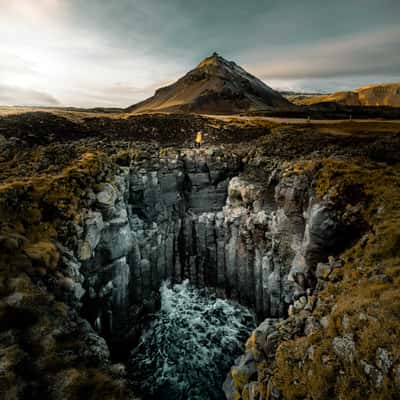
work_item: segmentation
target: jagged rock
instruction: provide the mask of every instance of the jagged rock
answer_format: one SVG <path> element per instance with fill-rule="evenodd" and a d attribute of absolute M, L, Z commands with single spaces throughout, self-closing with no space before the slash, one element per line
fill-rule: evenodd
<path fill-rule="evenodd" d="M 118 196 L 117 191 L 113 185 L 109 183 L 106 183 L 102 184 L 99 191 L 96 196 L 97 204 L 100 208 L 108 208 L 113 207 Z"/>
<path fill-rule="evenodd" d="M 104 229 L 102 233 L 100 242 L 98 245 L 98 249 L 96 249 L 96 253 L 102 254 L 105 262 L 112 261 L 127 255 L 132 248 L 133 244 L 133 234 L 129 224 L 126 224 L 121 226 L 117 220 L 117 223 L 111 221 L 111 222 L 105 224 Z"/>
<path fill-rule="evenodd" d="M 304 296 L 301 297 L 293 303 L 293 308 L 296 313 L 300 312 L 302 310 L 306 307 L 307 303 L 307 298 Z"/>
<path fill-rule="evenodd" d="M 379 386 L 383 376 L 385 392 L 393 389 L 392 378 L 399 386 L 400 372 L 393 339 L 396 335 L 385 330 L 385 338 L 379 336 L 379 324 L 387 314 L 379 312 L 380 300 L 391 306 L 385 287 L 393 283 L 396 277 L 388 272 L 385 256 L 375 252 L 372 243 L 378 246 L 383 234 L 393 238 L 391 245 L 396 245 L 396 224 L 377 229 L 372 219 L 368 237 L 357 244 L 353 270 L 346 267 L 346 282 L 332 286 L 332 278 L 340 267 L 331 255 L 337 255 L 337 243 L 328 238 L 345 237 L 340 223 L 356 223 L 358 195 L 352 190 L 347 194 L 336 191 L 340 199 L 335 199 L 332 191 L 321 199 L 322 194 L 332 182 L 346 185 L 358 176 L 359 158 L 354 165 L 343 161 L 349 154 L 335 145 L 336 135 L 327 135 L 311 157 L 330 155 L 333 151 L 340 155 L 317 163 L 302 159 L 288 163 L 292 170 L 269 156 L 270 152 L 280 153 L 280 148 L 264 138 L 247 152 L 235 149 L 242 156 L 247 153 L 242 166 L 238 167 L 228 148 L 215 153 L 213 149 L 188 150 L 175 148 L 158 154 L 158 149 L 132 156 L 131 143 L 122 143 L 129 151 L 125 168 L 109 179 L 109 167 L 87 180 L 84 166 L 72 174 L 74 201 L 68 202 L 69 195 L 58 198 L 57 189 L 69 183 L 69 176 L 51 183 L 56 192 L 55 201 L 46 195 L 40 197 L 43 208 L 43 226 L 17 226 L 28 238 L 57 233 L 58 240 L 65 241 L 72 250 L 60 251 L 62 263 L 41 279 L 43 268 L 36 268 L 47 260 L 32 253 L 32 263 L 16 262 L 23 272 L 34 277 L 35 298 L 17 287 L 14 295 L 9 296 L 8 277 L 1 282 L 6 309 L 34 304 L 48 319 L 36 333 L 32 344 L 26 340 L 34 330 L 30 327 L 18 333 L 2 332 L 0 340 L 8 345 L 13 344 L 12 336 L 21 336 L 22 350 L 5 369 L 18 370 L 37 361 L 25 359 L 24 351 L 31 354 L 56 348 L 68 363 L 69 340 L 69 331 L 61 328 L 61 334 L 53 344 L 48 337 L 49 325 L 70 318 L 70 312 L 80 311 L 75 303 L 66 305 L 52 298 L 54 288 L 73 292 L 75 287 L 80 290 L 73 296 L 84 301 L 83 314 L 111 343 L 120 332 L 140 334 L 141 322 L 157 305 L 157 293 L 161 279 L 169 278 L 175 282 L 189 277 L 196 285 L 214 287 L 219 295 L 238 299 L 256 310 L 260 319 L 268 315 L 286 316 L 288 305 L 299 311 L 276 329 L 261 325 L 255 334 L 255 345 L 248 349 L 252 356 L 268 363 L 246 379 L 241 392 L 234 392 L 243 398 L 258 398 L 263 383 L 269 389 L 264 392 L 273 398 L 278 396 L 269 375 L 274 373 L 274 359 L 288 359 L 288 373 L 291 360 L 300 363 L 293 385 L 317 387 L 319 363 L 331 375 L 337 372 L 339 377 L 337 388 L 342 391 L 345 374 L 362 373 L 360 366 L 334 355 L 330 344 L 336 327 L 342 336 L 335 342 L 337 352 L 351 346 L 343 340 L 356 329 L 353 339 L 359 353 L 354 359 L 365 357 L 367 372 Z M 365 280 L 374 285 L 370 302 L 361 302 L 362 312 L 350 302 L 331 308 L 336 301 L 347 301 L 342 292 L 352 294 L 352 286 L 363 285 Z M 387 219 L 390 202 L 380 207 L 372 192 L 382 174 L 376 174 L 372 164 L 367 166 L 375 179 L 367 183 L 367 214 L 376 210 L 382 220 Z M 12 193 L 5 203 L 15 206 L 20 202 L 22 213 L 37 210 L 26 208 L 27 201 L 39 199 L 39 191 L 24 179 L 23 198 Z M 387 146 L 379 148 L 371 135 L 363 135 L 362 139 L 346 135 L 344 142 L 370 147 L 372 153 L 384 153 L 392 148 L 392 138 L 386 139 Z M 0 245 L 9 254 L 24 246 L 28 240 L 1 236 Z M 151 140 L 153 133 L 168 129 L 174 135 L 190 137 L 193 132 L 183 128 L 175 132 L 165 118 L 167 128 L 149 127 L 146 136 Z M 314 315 L 310 297 L 323 287 L 327 288 Z M 283 136 L 293 141 L 289 147 L 300 148 L 309 135 Z M 105 139 L 101 145 L 94 140 L 90 150 L 105 147 L 106 152 L 114 153 L 114 144 Z M 372 333 L 379 347 L 376 354 L 368 355 L 368 333 Z M 41 303 L 47 297 L 51 299 L 54 314 L 44 310 Z M 300 152 L 282 147 L 283 157 L 296 157 Z M 303 337 L 312 334 L 321 326 L 328 328 L 328 320 L 333 326 L 311 338 Z M 374 256 L 371 265 L 361 255 L 363 248 Z M 387 182 L 395 182 L 396 170 L 391 168 Z M 363 385 L 366 379 L 357 377 L 351 382 Z M 59 368 L 60 363 L 49 360 L 50 368 Z M 41 158 L 42 147 L 35 149 L 35 158 Z M 136 128 L 126 131 L 130 142 Z M 53 229 L 53 213 L 57 215 L 56 233 Z M 82 200 L 83 208 L 76 210 L 76 200 Z M 68 216 L 68 226 L 63 226 L 63 213 Z M 347 264 L 354 254 L 350 252 L 345 255 Z M 315 359 L 307 369 L 305 359 Z M 52 166 L 45 159 L 40 168 Z M 360 392 L 367 393 L 371 388 L 361 387 Z M 316 276 L 328 281 L 315 283 Z M 285 340 L 278 355 L 274 351 Z M 101 124 L 108 125 L 107 118 L 101 118 Z M 82 297 L 82 283 L 88 295 Z M 120 249 L 112 255 L 109 247 Z M 37 377 L 48 373 L 39 369 Z M 396 248 L 387 250 L 395 257 Z M 130 126 L 121 121 L 122 130 Z M 76 164 L 69 159 L 68 169 Z M 98 184 L 107 179 L 106 187 Z M 30 165 L 21 167 L 29 172 Z M 94 183 L 93 190 L 85 186 Z M 321 271 L 321 261 L 327 273 Z M 391 192 L 383 197 L 390 200 Z M 379 171 L 387 167 L 378 165 Z M 80 224 L 81 215 L 86 221 Z"/>
<path fill-rule="evenodd" d="M 228 193 L 229 203 L 233 206 L 243 205 L 245 207 L 250 205 L 261 197 L 262 192 L 260 187 L 257 188 L 254 184 L 247 181 L 240 177 L 235 177 L 229 182 Z"/>
<path fill-rule="evenodd" d="M 239 398 L 243 395 L 246 398 L 251 395 L 260 394 L 260 382 L 257 381 L 257 375 L 258 371 L 257 366 L 259 362 L 264 362 L 274 355 L 276 348 L 282 337 L 282 333 L 278 330 L 277 325 L 278 320 L 274 319 L 266 319 L 255 329 L 246 344 L 246 350 L 244 354 L 236 360 L 224 383 L 223 388 L 225 395 L 228 400 L 233 400 Z"/>
<path fill-rule="evenodd" d="M 92 256 L 92 253 L 90 245 L 88 241 L 80 241 L 79 244 L 79 252 L 78 256 L 80 261 L 85 261 L 89 260 Z"/>
<path fill-rule="evenodd" d="M 376 352 L 376 364 L 381 371 L 386 375 L 388 374 L 393 364 L 393 360 L 391 355 L 386 349 L 379 347 Z"/>
<path fill-rule="evenodd" d="M 355 358 L 356 354 L 355 342 L 354 341 L 352 336 L 350 335 L 344 335 L 346 336 L 339 337 L 339 336 L 334 338 L 332 342 L 333 349 L 337 356 L 350 362 L 353 362 Z"/>
<path fill-rule="evenodd" d="M 276 323 L 280 320 L 274 319 L 270 319 L 268 318 L 261 323 L 254 331 L 250 339 L 251 346 L 250 348 L 255 358 L 259 355 L 258 351 L 261 349 L 263 351 L 264 355 L 269 356 L 271 353 L 271 351 L 277 342 L 277 336 Z"/>
<path fill-rule="evenodd" d="M 304 240 L 302 245 L 303 249 L 303 253 L 308 266 L 316 265 L 318 260 L 328 256 L 331 249 L 334 249 L 335 240 L 338 240 L 335 237 L 338 231 L 339 225 L 335 210 L 327 206 L 320 204 L 313 204 L 307 211 L 307 222 Z"/>
<path fill-rule="evenodd" d="M 323 263 L 318 263 L 317 266 L 316 272 L 316 276 L 319 280 L 320 279 L 326 280 L 329 276 L 332 270 L 332 269 L 331 265 Z"/>
<path fill-rule="evenodd" d="M 114 282 L 110 281 L 104 286 L 103 285 L 99 292 L 99 297 L 102 298 L 108 296 L 112 293 L 113 289 L 113 283 Z"/>
<path fill-rule="evenodd" d="M 400 391 L 400 366 L 398 366 L 393 368 L 394 372 L 394 380 L 398 391 L 399 389 Z"/>
<path fill-rule="evenodd" d="M 328 329 L 329 325 L 330 322 L 328 317 L 327 316 L 323 316 L 320 320 L 321 321 L 319 321 L 321 325 L 324 329 Z"/>
<path fill-rule="evenodd" d="M 121 363 L 116 363 L 118 364 L 113 364 L 110 369 L 112 374 L 113 374 L 119 377 L 126 377 L 127 371 L 126 372 L 126 367 L 125 365 Z"/>
<path fill-rule="evenodd" d="M 101 233 L 104 227 L 103 218 L 100 212 L 91 211 L 85 220 L 85 240 L 89 245 L 92 254 L 98 244 L 101 238 Z"/>
<path fill-rule="evenodd" d="M 382 386 L 384 377 L 382 373 L 377 368 L 370 364 L 365 361 L 361 360 L 361 365 L 363 369 L 365 374 L 370 378 L 373 384 L 376 388 L 380 388 Z"/>
<path fill-rule="evenodd" d="M 86 292 L 84 288 L 82 287 L 81 283 L 77 282 L 73 279 L 69 277 L 65 277 L 58 279 L 57 283 L 59 287 L 72 293 L 74 299 L 78 301 L 82 299 L 82 298 Z"/>
<path fill-rule="evenodd" d="M 317 321 L 315 317 L 310 317 L 306 319 L 305 323 L 304 332 L 307 336 L 312 334 L 321 329 L 321 324 Z"/>
<path fill-rule="evenodd" d="M 25 297 L 23 293 L 19 292 L 14 292 L 14 293 L 8 296 L 3 299 L 4 303 L 12 307 L 17 307 L 20 305 L 24 298 Z"/>
<path fill-rule="evenodd" d="M 289 305 L 295 301 L 294 309 L 298 312 L 307 307 L 311 309 L 306 292 L 309 286 L 315 259 L 326 255 L 326 240 L 330 238 L 338 224 L 334 219 L 336 215 L 333 209 L 309 202 L 309 178 L 275 173 L 275 177 L 260 181 L 249 180 L 243 176 L 232 176 L 239 173 L 239 165 L 236 157 L 216 151 L 200 151 L 186 150 L 182 153 L 171 151 L 154 160 L 147 159 L 122 170 L 110 183 L 101 185 L 96 197 L 97 210 L 89 209 L 85 223 L 84 235 L 79 247 L 79 258 L 84 264 L 80 271 L 86 278 L 86 289 L 91 300 L 110 298 L 111 282 L 119 287 L 122 283 L 109 275 L 115 261 L 129 278 L 128 288 L 124 285 L 130 296 L 124 295 L 124 301 L 113 296 L 114 306 L 99 300 L 98 309 L 92 313 L 94 317 L 102 316 L 102 326 L 110 326 L 110 313 L 117 303 L 123 304 L 126 309 L 121 315 L 127 315 L 127 308 L 147 303 L 154 309 L 161 281 L 167 278 L 177 282 L 189 278 L 195 285 L 213 287 L 222 295 L 237 299 L 242 303 L 254 308 L 260 317 L 283 317 Z M 321 231 L 329 227 L 329 232 Z M 273 182 L 277 186 L 268 186 Z"/>
<path fill-rule="evenodd" d="M 344 312 L 342 319 L 342 328 L 344 333 L 349 333 L 351 331 L 350 320 L 349 316 L 345 313 Z"/>
<path fill-rule="evenodd" d="M 97 334 L 86 320 L 80 319 L 79 322 L 79 326 L 82 332 L 82 338 L 85 342 L 86 347 L 88 355 L 88 357 L 94 357 L 100 361 L 98 362 L 106 363 L 106 365 L 109 361 L 110 353 L 105 339 Z"/>
<path fill-rule="evenodd" d="M 227 399 L 236 399 L 239 392 L 239 390 L 243 390 L 243 389 L 248 382 L 251 382 L 251 380 L 257 372 L 256 363 L 254 358 L 251 353 L 248 352 L 239 359 L 232 368 L 228 377 L 223 384 L 223 388 L 225 395 Z"/>
<path fill-rule="evenodd" d="M 8 141 L 6 137 L 2 135 L 0 135 L 0 147 L 6 146 L 8 143 Z"/>
<path fill-rule="evenodd" d="M 67 257 L 63 256 L 62 258 L 62 262 L 63 270 L 65 275 L 71 278 L 76 282 L 79 283 L 83 283 L 84 279 L 83 275 L 80 272 L 81 265 L 77 259 L 73 256 L 69 256 Z"/>
<path fill-rule="evenodd" d="M 118 311 L 124 312 L 126 308 L 128 300 L 129 293 L 128 292 L 130 276 L 130 270 L 127 261 L 126 257 L 122 257 L 114 262 L 110 267 L 112 270 L 112 286 L 113 300 L 114 308 Z"/>

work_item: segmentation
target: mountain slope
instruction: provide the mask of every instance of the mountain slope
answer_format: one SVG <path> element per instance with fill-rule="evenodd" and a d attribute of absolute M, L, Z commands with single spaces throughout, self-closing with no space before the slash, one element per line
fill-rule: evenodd
<path fill-rule="evenodd" d="M 327 95 L 297 98 L 292 99 L 296 104 L 303 105 L 312 105 L 330 102 L 348 106 L 375 106 L 400 107 L 400 82 L 395 83 L 390 83 L 370 85 L 366 86 L 350 91 L 337 92 L 332 94 Z"/>
<path fill-rule="evenodd" d="M 127 111 L 136 113 L 161 111 L 174 112 L 218 113 L 227 114 L 271 109 L 281 107 L 290 107 L 291 103 L 278 93 L 234 63 L 226 60 L 216 53 L 205 59 L 194 69 L 171 85 L 158 89 L 152 97 L 127 109 Z"/>

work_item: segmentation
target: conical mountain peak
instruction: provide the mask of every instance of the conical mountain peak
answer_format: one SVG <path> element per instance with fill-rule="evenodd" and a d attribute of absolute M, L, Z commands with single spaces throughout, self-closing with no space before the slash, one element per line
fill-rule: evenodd
<path fill-rule="evenodd" d="M 154 96 L 127 109 L 127 111 L 136 113 L 151 112 L 184 112 L 230 114 L 272 109 L 279 107 L 290 107 L 291 103 L 260 80 L 243 69 L 234 62 L 225 59 L 216 52 L 202 61 L 192 70 L 173 84 L 157 90 Z"/>
<path fill-rule="evenodd" d="M 229 63 L 228 61 L 221 56 L 216 52 L 215 51 L 212 55 L 206 58 L 198 64 L 197 68 L 201 68 L 207 66 L 218 66 Z"/>

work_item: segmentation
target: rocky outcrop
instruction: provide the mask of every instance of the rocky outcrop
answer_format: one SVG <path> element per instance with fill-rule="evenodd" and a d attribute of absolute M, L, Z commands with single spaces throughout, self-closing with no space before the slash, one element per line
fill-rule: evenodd
<path fill-rule="evenodd" d="M 127 338 L 138 338 L 147 321 L 147 316 L 158 308 L 160 284 L 164 279 L 179 282 L 188 279 L 197 286 L 215 290 L 218 296 L 232 298 L 255 310 L 259 319 L 285 317 L 291 309 L 304 306 L 316 282 L 315 275 L 318 262 L 323 261 L 339 247 L 343 225 L 335 207 L 328 202 L 319 204 L 313 199 L 308 175 L 290 173 L 282 167 L 276 168 L 270 173 L 253 176 L 241 172 L 240 159 L 233 153 L 224 153 L 223 149 L 210 148 L 200 150 L 164 151 L 157 157 L 137 160 L 127 167 L 122 167 L 112 181 L 97 185 L 94 192 L 88 190 L 89 208 L 84 211 L 84 224 L 78 246 L 77 257 L 62 258 L 71 273 L 76 301 L 83 304 L 82 314 L 87 318 L 101 335 L 116 343 Z"/>
<path fill-rule="evenodd" d="M 163 280 L 178 282 L 188 279 L 198 287 L 207 287 L 219 296 L 235 299 L 254 310 L 262 323 L 250 338 L 244 355 L 239 359 L 226 380 L 224 388 L 229 399 L 247 395 L 254 398 L 263 391 L 278 393 L 265 375 L 265 368 L 260 368 L 269 358 L 274 359 L 279 343 L 290 338 L 312 333 L 324 326 L 326 321 L 310 317 L 316 302 L 315 292 L 325 280 L 334 279 L 341 262 L 328 256 L 337 255 L 357 232 L 357 208 L 344 206 L 334 192 L 317 200 L 313 187 L 314 173 L 289 164 L 272 163 L 269 169 L 255 171 L 249 162 L 244 170 L 239 157 L 223 149 L 205 148 L 200 150 L 187 149 L 179 151 L 166 149 L 152 157 L 136 158 L 109 180 L 86 190 L 87 208 L 83 210 L 83 225 L 76 228 L 79 238 L 75 253 L 60 247 L 65 278 L 62 285 L 69 288 L 69 301 L 81 308 L 81 313 L 102 337 L 118 351 L 126 340 L 138 339 L 148 322 L 148 316 L 159 307 L 159 288 Z M 344 335 L 333 342 L 339 353 L 349 338 Z"/>
<path fill-rule="evenodd" d="M 195 286 L 213 288 L 219 296 L 233 298 L 254 309 L 260 317 L 285 315 L 293 296 L 287 260 L 294 251 L 280 244 L 283 239 L 291 241 L 295 233 L 281 228 L 286 224 L 280 220 L 281 211 L 275 211 L 274 184 L 252 183 L 243 177 L 231 177 L 240 173 L 239 158 L 212 149 L 203 151 L 168 152 L 159 161 L 147 160 L 132 164 L 130 168 L 124 168 L 113 182 L 100 185 L 92 196 L 92 207 L 86 211 L 84 230 L 79 245 L 79 260 L 86 290 L 83 313 L 103 336 L 116 340 L 122 335 L 139 336 L 143 327 L 141 321 L 158 306 L 158 292 L 162 281 L 168 279 L 176 283 L 188 278 Z"/>
<path fill-rule="evenodd" d="M 64 260 L 69 268 L 79 272 L 74 279 L 77 285 L 84 281 L 83 314 L 103 336 L 116 342 L 124 337 L 138 337 L 148 314 L 157 309 L 160 283 L 167 278 L 177 283 L 187 278 L 200 287 L 220 288 L 225 294 L 225 264 L 224 217 L 222 209 L 225 204 L 229 179 L 240 171 L 240 160 L 233 155 L 226 156 L 222 151 L 209 149 L 204 151 L 165 152 L 155 159 L 146 159 L 134 163 L 129 167 L 122 167 L 119 175 L 115 176 L 114 181 L 98 185 L 96 192 L 88 195 L 91 201 L 88 209 L 84 211 L 84 224 L 78 246 L 77 257 L 71 260 Z"/>
<path fill-rule="evenodd" d="M 272 265 L 278 272 L 270 272 L 266 293 L 272 307 L 263 315 L 269 317 L 257 327 L 247 342 L 245 352 L 236 362 L 223 385 L 227 399 L 282 399 L 279 390 L 274 386 L 272 378 L 278 346 L 285 341 L 312 334 L 327 327 L 327 319 L 317 320 L 311 313 L 317 307 L 324 309 L 323 302 L 316 303 L 318 290 L 322 290 L 326 281 L 335 281 L 340 279 L 343 262 L 333 257 L 338 254 L 358 236 L 359 210 L 355 207 L 344 210 L 339 200 L 327 195 L 317 201 L 312 188 L 312 174 L 296 172 L 290 167 L 284 165 L 272 175 L 280 182 L 275 187 L 275 208 L 271 213 L 270 222 L 265 232 L 271 239 L 266 257 L 268 261 L 267 265 Z M 333 347 L 338 354 L 343 355 L 351 360 L 354 356 L 354 344 L 350 336 L 334 338 Z M 275 312 L 286 305 L 288 309 Z M 287 319 L 276 319 L 289 316 Z"/>

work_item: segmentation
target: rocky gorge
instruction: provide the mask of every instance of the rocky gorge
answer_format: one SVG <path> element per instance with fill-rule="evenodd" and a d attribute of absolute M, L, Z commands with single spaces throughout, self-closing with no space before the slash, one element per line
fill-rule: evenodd
<path fill-rule="evenodd" d="M 127 349 L 131 350 L 151 321 L 151 316 L 160 308 L 160 287 L 165 279 L 178 284 L 188 279 L 196 288 L 205 288 L 218 298 L 233 300 L 254 311 L 259 325 L 248 339 L 242 356 L 236 360 L 223 385 L 225 396 L 230 399 L 348 398 L 349 379 L 361 387 L 351 393 L 370 398 L 396 398 L 398 358 L 395 336 L 397 330 L 394 292 L 397 283 L 398 232 L 391 221 L 395 218 L 398 192 L 394 184 L 399 178 L 396 161 L 386 164 L 369 156 L 370 138 L 364 149 L 350 141 L 348 153 L 328 135 L 314 140 L 325 145 L 318 152 L 311 143 L 308 156 L 294 154 L 285 140 L 288 130 L 279 130 L 249 144 L 208 145 L 202 148 L 134 146 L 121 142 L 110 154 L 87 145 L 77 148 L 78 158 L 61 170 L 31 182 L 5 182 L 1 188 L 2 231 L 1 237 L 3 273 L 2 288 L 2 371 L 1 392 L 8 398 L 27 398 L 28 393 L 45 393 L 48 398 L 120 398 L 135 398 L 126 369 Z M 389 325 L 384 336 L 375 329 L 383 315 Z M 35 366 L 41 377 L 27 372 L 26 366 Z M 374 307 L 381 302 L 381 312 L 377 317 Z M 356 291 L 363 289 L 371 291 L 367 297 Z M 376 339 L 370 345 L 365 342 L 367 335 Z M 345 299 L 351 295 L 354 301 L 348 304 Z M 385 138 L 376 138 L 383 147 Z M 26 326 L 15 315 L 23 316 Z"/>
<path fill-rule="evenodd" d="M 239 176 L 241 166 L 239 158 L 211 148 L 203 151 L 185 150 L 178 152 L 171 150 L 156 160 L 146 160 L 130 167 L 122 167 L 121 174 L 114 177 L 112 182 L 101 184 L 97 193 L 89 192 L 92 207 L 85 210 L 77 257 L 72 260 L 65 259 L 68 268 L 79 270 L 78 282 L 85 282 L 83 290 L 77 289 L 78 298 L 85 291 L 84 308 L 88 319 L 103 337 L 112 337 L 114 341 L 123 331 L 126 335 L 130 320 L 136 320 L 157 308 L 157 295 L 162 281 L 167 279 L 178 283 L 187 279 L 198 287 L 213 288 L 219 296 L 231 298 L 255 310 L 258 317 L 284 318 L 290 305 L 312 288 L 317 263 L 338 251 L 354 232 L 347 228 L 338 210 L 334 206 L 314 201 L 306 176 L 282 177 L 284 173 L 275 168 L 265 182 L 251 182 L 245 175 Z"/>

